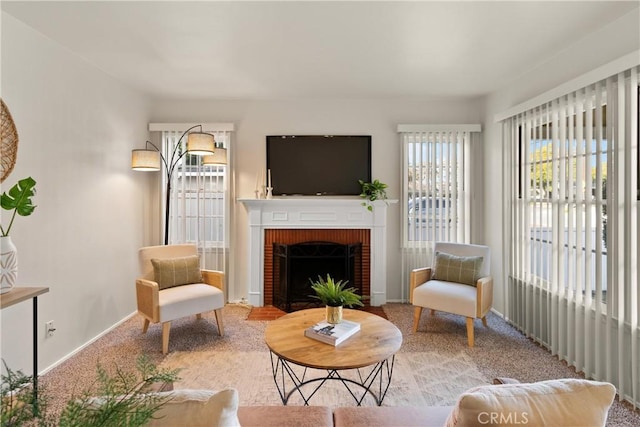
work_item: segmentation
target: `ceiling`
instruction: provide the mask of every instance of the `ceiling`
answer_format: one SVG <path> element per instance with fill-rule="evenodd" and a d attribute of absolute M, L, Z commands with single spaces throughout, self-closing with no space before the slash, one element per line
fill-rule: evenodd
<path fill-rule="evenodd" d="M 637 1 L 571 1 L 565 2 L 519 1 L 501 2 L 417 1 L 409 2 L 329 1 L 317 2 L 270 1 L 247 2 L 88 1 L 62 2 L 5 1 L 0 2 L 2 10 L 57 42 L 123 83 L 155 98 L 178 99 L 267 99 L 290 98 L 465 97 L 480 96 L 499 89 L 525 72 L 537 67 L 590 33 L 639 7 Z"/>

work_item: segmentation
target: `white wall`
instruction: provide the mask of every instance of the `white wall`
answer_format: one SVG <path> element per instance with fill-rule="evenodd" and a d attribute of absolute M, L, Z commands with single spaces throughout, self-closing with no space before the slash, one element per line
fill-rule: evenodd
<path fill-rule="evenodd" d="M 2 97 L 12 113 L 20 138 L 16 168 L 1 186 L 4 192 L 20 179 L 31 175 L 37 182 L 37 194 L 33 200 L 37 207 L 31 217 L 18 217 L 10 233 L 19 252 L 18 286 L 49 286 L 50 292 L 39 297 L 39 369 L 43 370 L 135 311 L 134 282 L 137 270 L 137 249 L 149 239 L 145 220 L 149 215 L 148 187 L 151 179 L 130 170 L 131 149 L 141 146 L 148 137 L 147 127 L 149 106 L 145 97 L 129 89 L 10 16 L 2 12 Z M 1 310 L 1 354 L 11 368 L 32 373 L 31 302 Z M 44 339 L 44 322 L 53 319 L 57 330 L 54 337 Z M 2 225 L 8 222 L 6 211 L 2 211 Z"/>
<path fill-rule="evenodd" d="M 237 197 L 254 197 L 256 174 L 266 163 L 266 135 L 279 134 L 363 134 L 372 135 L 373 153 L 373 176 L 389 185 L 388 194 L 391 199 L 400 198 L 400 159 L 401 147 L 396 129 L 398 123 L 479 123 L 480 102 L 471 100 L 425 100 L 381 99 L 359 100 L 337 99 L 299 100 L 292 99 L 268 101 L 156 101 L 152 107 L 152 122 L 235 122 L 237 131 L 234 150 L 236 163 Z M 230 285 L 229 300 L 237 300 L 247 296 L 247 271 L 243 267 L 247 258 L 248 227 L 245 208 L 237 203 L 233 239 L 235 243 L 232 254 L 236 268 L 230 272 Z M 400 243 L 400 204 L 394 204 L 389 207 L 387 294 L 388 299 L 397 300 L 401 298 Z M 482 224 L 480 209 L 476 219 Z M 330 164 L 326 171 L 330 174 Z"/>
<path fill-rule="evenodd" d="M 484 154 L 485 210 L 484 220 L 485 238 L 492 251 L 492 270 L 494 277 L 494 308 L 500 312 L 504 310 L 503 249 L 503 227 L 506 223 L 502 215 L 503 185 L 503 154 L 501 136 L 501 125 L 493 122 L 495 115 L 552 89 L 614 60 L 640 49 L 640 16 L 637 9 L 584 38 L 573 46 L 546 63 L 516 79 L 503 89 L 487 97 L 484 109 L 484 140 L 485 150 Z"/>

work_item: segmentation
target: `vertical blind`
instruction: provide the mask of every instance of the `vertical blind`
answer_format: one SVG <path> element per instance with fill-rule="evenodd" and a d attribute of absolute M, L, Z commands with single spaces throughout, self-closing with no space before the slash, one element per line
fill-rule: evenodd
<path fill-rule="evenodd" d="M 202 157 L 188 154 L 181 158 L 173 172 L 171 186 L 169 228 L 169 243 L 195 243 L 201 255 L 202 268 L 224 271 L 228 271 L 228 235 L 230 214 L 229 193 L 229 178 L 228 171 L 232 153 L 230 147 L 231 131 L 213 131 L 217 146 L 227 149 L 227 165 L 201 165 Z M 172 153 L 178 143 L 178 153 L 186 150 L 186 137 L 180 141 L 182 131 L 164 131 L 162 134 L 164 154 Z"/>
<path fill-rule="evenodd" d="M 398 125 L 398 131 L 401 137 L 402 151 L 403 190 L 402 211 L 403 249 L 402 253 L 404 293 L 408 288 L 409 275 L 412 269 L 430 265 L 434 242 L 438 241 L 459 242 L 470 242 L 470 166 L 469 157 L 472 134 L 480 131 L 480 125 Z"/>
<path fill-rule="evenodd" d="M 511 177 L 506 184 L 507 198 L 505 217 L 509 219 L 506 241 L 510 244 L 505 251 L 507 270 L 507 317 L 521 330 L 590 378 L 615 383 L 621 397 L 638 405 L 640 396 L 640 369 L 639 326 L 640 300 L 638 270 L 638 200 L 640 196 L 638 140 L 638 66 L 503 121 L 503 138 L 505 142 L 505 176 Z"/>

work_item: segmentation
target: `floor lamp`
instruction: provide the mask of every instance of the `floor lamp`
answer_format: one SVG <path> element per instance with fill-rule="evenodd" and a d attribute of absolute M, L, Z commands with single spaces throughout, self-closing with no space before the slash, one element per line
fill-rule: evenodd
<path fill-rule="evenodd" d="M 164 244 L 168 245 L 170 208 L 171 178 L 174 170 L 181 158 L 188 154 L 203 156 L 212 156 L 216 153 L 214 135 L 202 131 L 202 125 L 195 125 L 184 132 L 181 136 L 168 159 L 163 155 L 160 149 L 150 141 L 146 141 L 145 149 L 136 149 L 132 150 L 132 169 L 139 171 L 160 171 L 163 164 L 166 172 L 165 228 L 164 235 Z M 187 135 L 187 143 L 185 152 L 179 152 L 179 148 L 182 140 Z M 190 132 L 199 126 L 200 130 L 196 132 Z"/>

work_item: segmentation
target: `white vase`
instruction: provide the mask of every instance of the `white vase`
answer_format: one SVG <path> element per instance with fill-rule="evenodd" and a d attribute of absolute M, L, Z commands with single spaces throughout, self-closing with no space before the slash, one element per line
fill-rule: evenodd
<path fill-rule="evenodd" d="M 18 267 L 17 256 L 17 250 L 10 236 L 0 236 L 0 295 L 10 291 L 15 285 L 17 278 Z"/>

